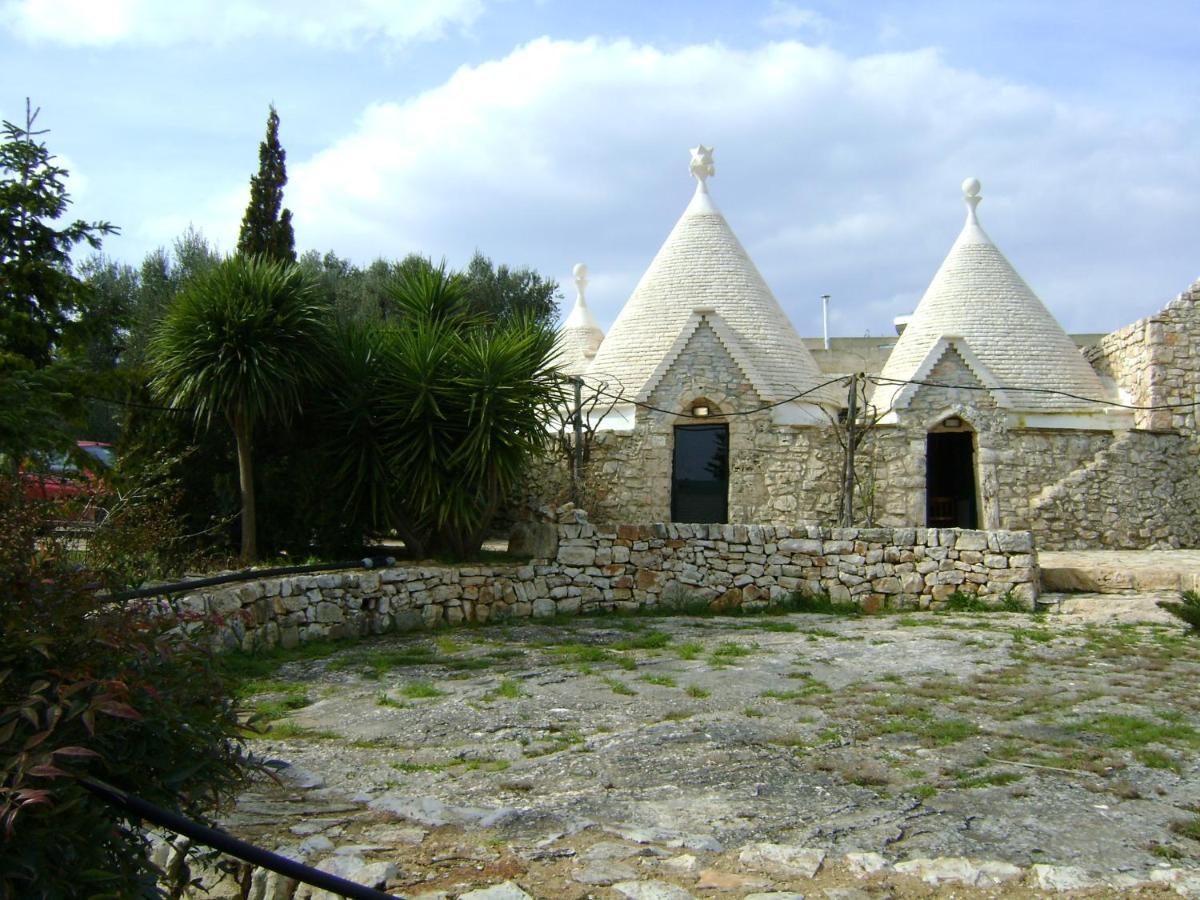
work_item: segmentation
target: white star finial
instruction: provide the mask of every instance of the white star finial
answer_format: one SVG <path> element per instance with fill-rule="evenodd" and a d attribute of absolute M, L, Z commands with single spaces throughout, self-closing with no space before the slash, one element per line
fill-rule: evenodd
<path fill-rule="evenodd" d="M 713 160 L 713 148 L 701 144 L 690 150 L 691 158 L 689 169 L 692 176 L 698 180 L 701 190 L 706 190 L 706 179 L 715 175 L 715 166 Z"/>
<path fill-rule="evenodd" d="M 976 208 L 982 198 L 980 193 L 981 187 L 980 181 L 974 177 L 969 177 L 963 181 L 961 186 L 965 201 L 968 207 L 968 223 L 973 224 L 978 224 L 976 213 Z"/>
<path fill-rule="evenodd" d="M 573 273 L 574 279 L 577 289 L 577 303 L 581 305 L 585 305 L 585 293 L 588 282 L 588 269 L 585 263 L 577 263 L 573 268 Z"/>

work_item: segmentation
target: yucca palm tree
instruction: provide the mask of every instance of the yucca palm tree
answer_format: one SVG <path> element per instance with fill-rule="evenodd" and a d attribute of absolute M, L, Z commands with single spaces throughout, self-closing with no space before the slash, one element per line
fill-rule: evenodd
<path fill-rule="evenodd" d="M 285 423 L 299 409 L 306 385 L 316 376 L 326 344 L 328 310 L 302 272 L 292 264 L 239 255 L 229 258 L 185 287 L 167 310 L 150 343 L 151 390 L 173 407 L 189 410 L 199 425 L 206 428 L 221 419 L 232 429 L 236 443 L 241 501 L 241 556 L 246 563 L 257 560 L 256 515 L 251 443 L 255 426 L 267 422 Z"/>
<path fill-rule="evenodd" d="M 473 311 L 464 280 L 439 267 L 409 272 L 390 292 L 395 316 L 390 323 L 340 331 L 335 343 L 338 374 L 322 395 L 321 418 L 328 423 L 325 454 L 337 463 L 331 490 L 346 500 L 348 512 L 373 526 L 395 528 L 415 556 L 445 552 L 464 559 L 476 554 L 498 509 L 527 469 L 531 456 L 548 447 L 547 414 L 559 397 L 559 378 L 552 366 L 555 340 L 552 328 L 528 315 L 499 320 Z"/>

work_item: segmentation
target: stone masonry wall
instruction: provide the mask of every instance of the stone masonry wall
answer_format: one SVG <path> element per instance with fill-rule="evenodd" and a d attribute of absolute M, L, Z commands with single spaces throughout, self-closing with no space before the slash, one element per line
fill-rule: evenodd
<path fill-rule="evenodd" d="M 293 646 L 308 641 L 506 619 L 580 614 L 707 602 L 713 609 L 758 608 L 800 591 L 858 604 L 865 609 L 931 607 L 956 590 L 997 600 L 1010 591 L 1028 605 L 1036 598 L 1039 574 L 1032 536 L 1026 532 L 988 532 L 923 528 L 831 529 L 814 526 L 700 525 L 621 526 L 614 531 L 598 531 L 580 511 L 569 510 L 555 528 L 558 546 L 555 557 L 512 566 L 412 567 L 274 578 L 185 595 L 173 603 L 183 613 L 217 615 L 222 623 L 218 641 L 225 647 Z"/>
<path fill-rule="evenodd" d="M 1084 354 L 1098 371 L 1114 379 L 1133 405 L 1188 404 L 1200 399 L 1200 279 L 1156 313 L 1108 335 Z M 1153 430 L 1173 429 L 1194 434 L 1196 427 L 1196 408 L 1135 412 L 1136 427 Z"/>
<path fill-rule="evenodd" d="M 1132 431 L 1121 434 L 1091 461 L 1033 498 L 1025 525 L 1037 532 L 1039 545 L 1048 549 L 1167 549 L 1200 546 L 1200 486 L 1197 478 L 1200 450 L 1196 442 L 1178 434 Z"/>

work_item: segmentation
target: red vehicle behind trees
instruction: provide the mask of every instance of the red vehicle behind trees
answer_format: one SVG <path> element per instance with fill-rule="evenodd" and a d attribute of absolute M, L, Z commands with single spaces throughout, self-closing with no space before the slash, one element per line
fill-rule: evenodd
<path fill-rule="evenodd" d="M 61 518 L 72 523 L 97 523 L 103 520 L 105 513 L 101 501 L 104 493 L 102 475 L 113 463 L 114 458 L 110 443 L 92 441 L 77 441 L 78 454 L 56 454 L 28 461 L 21 469 L 22 492 L 29 499 L 50 502 L 60 505 L 62 512 Z"/>

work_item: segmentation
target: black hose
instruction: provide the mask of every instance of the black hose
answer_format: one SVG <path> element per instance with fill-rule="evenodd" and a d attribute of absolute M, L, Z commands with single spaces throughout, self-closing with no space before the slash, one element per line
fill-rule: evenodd
<path fill-rule="evenodd" d="M 135 817 L 166 828 L 232 856 L 307 884 L 356 900 L 404 900 L 404 898 L 383 892 L 316 869 L 264 849 L 160 807 L 141 798 L 90 777 L 82 777 L 79 783 L 105 801 L 126 811 Z"/>
<path fill-rule="evenodd" d="M 266 577 L 360 568 L 368 569 L 389 566 L 395 564 L 395 557 L 367 558 L 340 562 L 244 570 L 234 573 L 141 588 L 112 594 L 107 599 L 114 601 L 119 601 L 181 593 L 198 588 L 214 586 L 233 582 L 253 580 Z"/>

